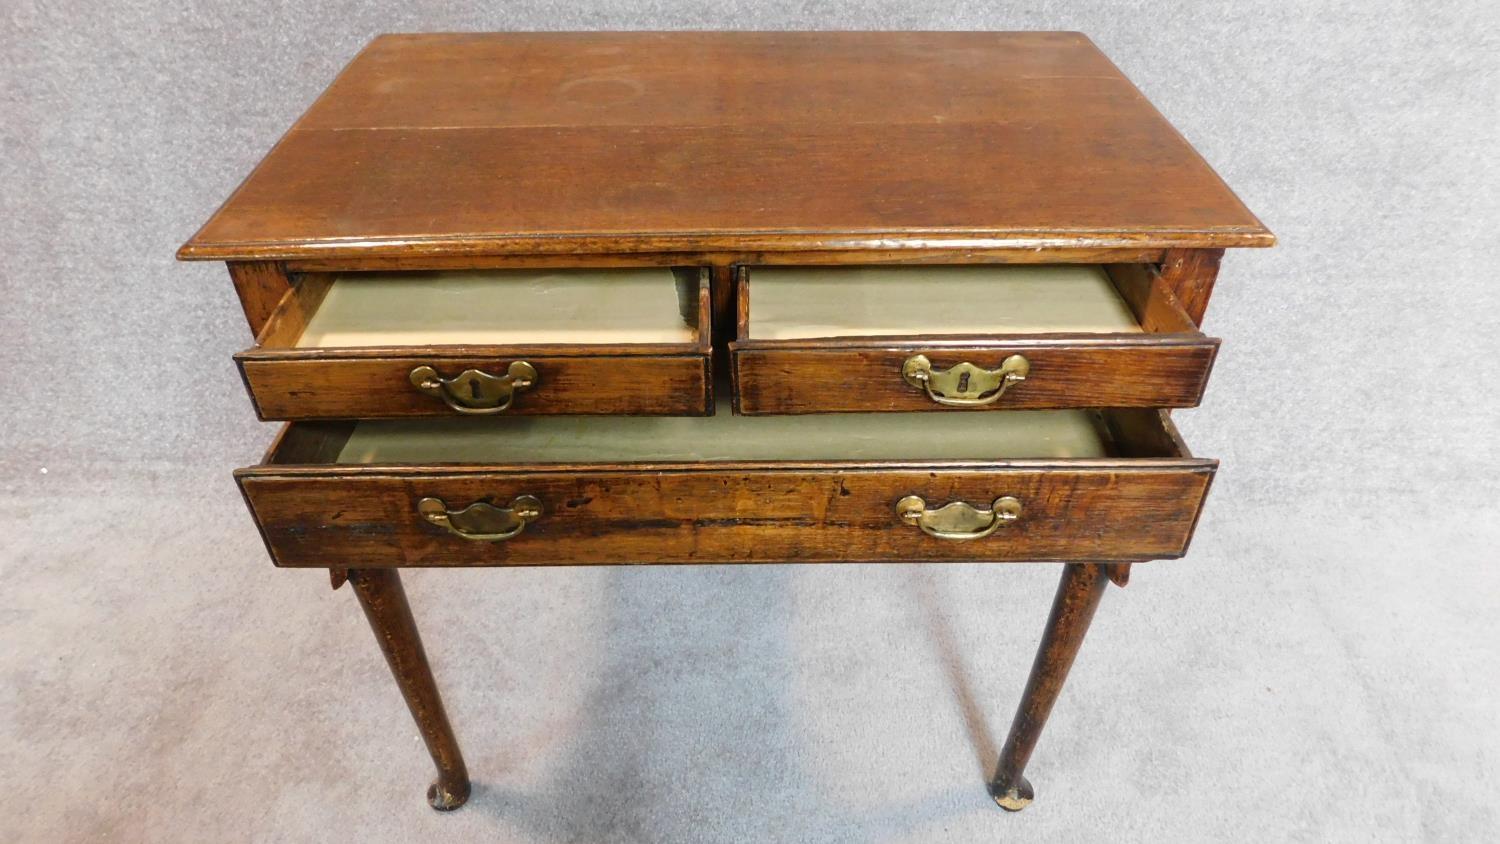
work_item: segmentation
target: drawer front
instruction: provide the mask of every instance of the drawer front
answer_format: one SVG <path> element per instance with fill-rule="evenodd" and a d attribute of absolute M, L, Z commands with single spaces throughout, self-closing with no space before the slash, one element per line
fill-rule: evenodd
<path fill-rule="evenodd" d="M 730 344 L 737 409 L 746 414 L 1092 408 L 1164 408 L 1196 406 L 1200 401 L 1220 342 L 1201 333 L 1156 269 L 1145 264 L 824 268 L 738 268 L 736 341 Z"/>
<path fill-rule="evenodd" d="M 739 411 L 746 414 L 785 414 L 831 412 L 930 411 L 1113 407 L 1190 407 L 1199 404 L 1217 352 L 1218 340 L 1199 336 L 1183 335 L 1116 342 L 1080 339 L 1031 339 L 982 345 L 897 343 L 888 345 L 828 344 L 791 345 L 751 341 L 732 344 L 735 396 Z M 912 377 L 913 371 L 931 374 Z"/>
<path fill-rule="evenodd" d="M 710 280 L 706 269 L 657 267 L 632 270 L 308 273 L 288 291 L 258 336 L 256 346 L 235 356 L 258 415 L 264 420 L 299 420 L 497 415 L 709 415 L 712 411 Z"/>
<path fill-rule="evenodd" d="M 298 567 L 445 566 L 738 562 L 1143 560 L 1183 555 L 1213 474 L 1213 461 L 1182 459 L 1053 462 L 1021 461 L 996 466 L 874 468 L 825 464 L 792 467 L 662 466 L 620 470 L 560 469 L 480 470 L 376 467 L 332 470 L 268 465 L 240 471 L 239 482 L 276 565 Z M 510 538 L 474 540 L 461 531 Z"/>
<path fill-rule="evenodd" d="M 509 414 L 708 415 L 713 407 L 710 359 L 707 354 L 651 355 L 327 357 L 297 359 L 245 352 L 236 358 L 260 418 L 266 420 L 417 417 L 493 413 Z M 514 382 L 487 387 L 476 378 L 463 379 L 464 372 L 477 371 L 505 379 L 518 361 L 530 367 L 525 384 Z M 448 383 L 433 383 L 435 377 Z"/>

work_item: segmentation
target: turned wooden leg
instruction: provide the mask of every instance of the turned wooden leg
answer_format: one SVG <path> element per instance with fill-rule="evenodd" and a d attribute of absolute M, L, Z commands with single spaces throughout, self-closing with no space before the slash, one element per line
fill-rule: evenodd
<path fill-rule="evenodd" d="M 437 768 L 438 778 L 428 790 L 428 801 L 433 808 L 442 811 L 456 809 L 468 799 L 471 787 L 466 768 L 439 694 L 397 569 L 358 569 L 347 573 L 370 625 Z"/>
<path fill-rule="evenodd" d="M 1023 772 L 1080 647 L 1102 595 L 1110 580 L 1106 565 L 1094 564 L 1067 564 L 1064 570 L 1030 676 L 1000 757 L 990 791 L 998 805 L 1009 811 L 1019 811 L 1032 801 L 1034 794 L 1031 784 L 1023 777 Z"/>

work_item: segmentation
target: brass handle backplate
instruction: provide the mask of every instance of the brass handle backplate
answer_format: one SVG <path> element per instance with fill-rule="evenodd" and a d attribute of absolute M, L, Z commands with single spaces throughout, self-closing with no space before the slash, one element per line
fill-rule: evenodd
<path fill-rule="evenodd" d="M 915 495 L 907 495 L 896 503 L 896 513 L 904 523 L 916 526 L 929 535 L 943 540 L 964 541 L 984 538 L 1019 519 L 1022 509 L 1020 501 L 1012 496 L 1003 496 L 995 499 L 988 510 L 980 509 L 962 501 L 952 502 L 936 509 L 929 509 L 924 499 Z"/>
<path fill-rule="evenodd" d="M 446 378 L 431 366 L 424 365 L 414 368 L 409 375 L 410 383 L 421 392 L 441 399 L 452 409 L 462 414 L 481 415 L 501 413 L 510 408 L 517 393 L 530 388 L 537 382 L 537 370 L 527 361 L 515 361 L 510 364 L 505 375 L 499 376 L 476 369 L 469 369 L 452 378 Z"/>
<path fill-rule="evenodd" d="M 1005 358 L 998 369 L 988 370 L 968 362 L 962 362 L 946 370 L 934 370 L 931 362 L 925 355 L 917 354 L 905 360 L 901 370 L 902 378 L 911 386 L 924 390 L 934 402 L 948 406 L 969 407 L 987 405 L 996 401 L 1013 385 L 1025 380 L 1029 372 L 1029 361 L 1019 353 Z"/>
<path fill-rule="evenodd" d="M 418 513 L 429 523 L 439 526 L 464 539 L 474 541 L 498 542 L 512 539 L 523 532 L 527 524 L 541 517 L 543 510 L 540 500 L 530 495 L 520 495 L 513 499 L 508 508 L 499 507 L 483 502 L 476 502 L 454 512 L 441 498 L 427 497 L 418 500 L 416 507 Z"/>

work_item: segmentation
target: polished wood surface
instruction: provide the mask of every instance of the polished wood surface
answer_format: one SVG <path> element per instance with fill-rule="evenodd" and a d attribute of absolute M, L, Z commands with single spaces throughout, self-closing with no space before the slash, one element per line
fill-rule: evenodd
<path fill-rule="evenodd" d="M 544 472 L 535 468 L 412 467 L 390 472 L 383 466 L 350 473 L 331 468 L 307 472 L 247 470 L 239 478 L 274 561 L 283 567 L 474 566 L 786 562 L 1138 560 L 1179 557 L 1185 550 L 1214 469 L 1208 461 L 1126 461 L 1097 463 L 1011 464 L 955 468 L 939 465 L 892 468 L 855 464 L 796 466 L 577 467 Z M 981 508 L 1004 494 L 1019 498 L 1027 510 L 1018 522 L 984 541 L 944 542 L 901 522 L 893 512 L 896 501 L 913 493 L 938 506 L 959 500 Z M 541 500 L 547 512 L 515 539 L 504 542 L 471 542 L 425 523 L 414 507 L 419 498 L 434 496 L 459 509 L 477 501 L 502 502 L 527 494 Z"/>
<path fill-rule="evenodd" d="M 1216 281 L 1224 249 L 1173 249 L 1166 252 L 1159 263 L 1159 275 L 1174 292 L 1176 299 L 1195 324 L 1201 325 Z"/>
<path fill-rule="evenodd" d="M 346 348 L 303 348 L 295 346 L 330 285 L 330 274 L 305 273 L 266 322 L 255 347 L 234 355 L 259 418 L 267 420 L 452 416 L 457 414 L 439 399 L 416 391 L 408 377 L 414 367 L 427 365 L 450 377 L 469 368 L 502 374 L 512 361 L 523 360 L 537 368 L 536 385 L 517 395 L 506 415 L 710 415 L 714 406 L 710 327 L 712 319 L 710 278 L 707 270 L 682 270 L 682 277 L 697 284 L 687 303 L 696 340 L 679 344 L 541 344 L 494 346 L 433 346 Z"/>
<path fill-rule="evenodd" d="M 252 336 L 259 336 L 280 309 L 293 288 L 293 281 L 283 266 L 275 262 L 248 262 L 228 263 L 228 270 L 244 312 Z"/>
<path fill-rule="evenodd" d="M 1264 246 L 1273 238 L 1191 147 L 1087 38 L 1077 33 L 694 33 L 533 33 L 383 36 L 361 53 L 212 218 L 178 253 L 182 258 L 224 260 L 376 258 L 534 253 L 830 251 L 918 248 L 1142 248 Z"/>
<path fill-rule="evenodd" d="M 449 378 L 469 369 L 503 374 L 511 361 L 524 360 L 538 371 L 536 386 L 518 394 L 505 415 L 709 415 L 714 405 L 711 360 L 704 352 L 667 355 L 632 353 L 619 347 L 569 355 L 536 354 L 497 347 L 488 350 L 408 355 L 382 353 L 369 357 L 323 355 L 305 359 L 251 351 L 236 356 L 259 418 L 266 420 L 361 418 L 442 417 L 458 415 L 439 399 L 416 391 L 408 379 L 414 367 L 428 365 Z"/>
<path fill-rule="evenodd" d="M 1132 262 L 1157 264 L 1175 250 L 1146 246 L 1010 246 L 996 242 L 972 243 L 932 243 L 904 240 L 897 246 L 875 245 L 855 250 L 835 248 L 803 251 L 771 251 L 751 249 L 622 253 L 582 252 L 534 252 L 510 254 L 443 254 L 432 250 L 394 256 L 360 256 L 347 254 L 269 262 L 290 272 L 356 270 L 444 270 L 527 267 L 562 267 L 571 268 L 710 265 L 717 270 L 740 264 L 798 266 L 825 265 L 973 264 L 1096 263 Z"/>
<path fill-rule="evenodd" d="M 256 346 L 235 357 L 262 419 L 308 419 L 284 426 L 264 461 L 235 477 L 276 566 L 328 568 L 334 588 L 351 583 L 439 772 L 428 801 L 438 810 L 460 806 L 471 787 L 398 575 L 397 567 L 676 563 L 1066 561 L 1045 633 L 990 788 L 1001 807 L 1018 810 L 1033 797 L 1023 774 L 1108 582 L 1127 584 L 1132 563 L 1185 553 L 1218 463 L 1193 457 L 1163 408 L 1199 402 L 1220 342 L 1200 330 L 1226 247 L 1271 246 L 1273 237 L 1115 66 L 1080 33 L 683 33 L 393 34 L 369 44 L 177 255 L 184 260 L 226 260 Z M 674 267 L 699 279 L 695 343 L 297 348 L 337 272 L 541 268 Z M 1138 324 L 1113 333 L 959 333 L 944 324 L 908 335 L 754 340 L 753 274 L 758 266 L 1100 264 Z M 1108 407 L 1100 412 L 1046 411 L 1085 419 L 1091 450 L 1036 450 L 971 458 L 933 449 L 914 457 L 862 454 L 851 416 L 820 417 L 841 429 L 822 440 L 780 433 L 813 457 L 746 455 L 745 428 L 720 425 L 724 440 L 691 439 L 729 416 L 687 420 L 607 419 L 599 415 L 710 413 L 718 386 L 732 378 L 735 413 L 784 415 L 850 411 L 947 411 L 878 415 L 881 445 L 918 446 L 965 426 L 986 447 L 1027 413 L 970 415 L 941 406 L 900 379 L 901 362 L 919 352 L 941 369 L 964 360 L 992 369 L 1009 354 L 1026 354 L 1032 371 L 991 408 Z M 506 456 L 457 456 L 453 420 L 359 421 L 454 412 L 407 383 L 412 367 L 502 369 L 519 358 L 533 362 L 542 382 L 505 412 L 526 418 L 469 420 L 505 442 Z M 1020 517 L 962 541 L 925 534 L 895 503 L 919 494 L 922 525 L 970 532 L 1000 495 L 1020 501 Z M 590 440 L 578 432 L 627 423 L 683 438 L 693 457 L 628 455 L 618 427 Z M 351 452 L 373 426 L 421 429 L 420 449 Z M 566 450 L 520 434 L 566 420 L 559 431 Z M 957 501 L 958 521 L 926 520 Z"/>
<path fill-rule="evenodd" d="M 1219 342 L 1203 337 L 1157 337 L 1143 335 L 1115 340 L 1088 335 L 1050 337 L 958 340 L 944 338 L 873 341 L 856 345 L 829 343 L 734 343 L 732 349 L 737 412 L 752 414 L 879 412 L 977 412 L 1051 408 L 1122 407 L 1192 407 L 1200 402 Z M 965 361 L 991 370 L 1012 354 L 1023 354 L 1033 367 L 1026 380 L 1008 389 L 996 403 L 975 407 L 942 406 L 900 377 L 904 360 L 918 353 L 926 355 L 936 368 L 945 369 Z"/>
<path fill-rule="evenodd" d="M 276 564 L 284 566 L 491 566 L 570 564 L 987 560 L 991 561 L 1134 560 L 1179 556 L 1184 552 L 1217 464 L 1189 456 L 1160 413 L 1109 412 L 1103 417 L 1118 457 L 977 461 L 802 461 L 545 464 L 331 465 L 353 426 L 291 425 L 262 465 L 238 471 L 237 477 Z M 939 540 L 896 518 L 894 502 L 913 493 L 937 506 L 958 500 L 982 507 L 1003 494 L 1020 498 L 1025 509 L 1021 520 L 983 541 Z M 425 522 L 414 507 L 419 498 L 437 497 L 459 508 L 474 502 L 509 501 L 520 494 L 539 498 L 545 513 L 516 538 L 502 542 L 469 541 Z M 290 463 L 286 450 L 309 462 Z"/>
<path fill-rule="evenodd" d="M 441 811 L 456 809 L 468 800 L 471 788 L 466 766 L 431 671 L 398 571 L 390 569 L 351 569 L 343 574 L 353 588 L 373 633 L 434 762 L 438 775 L 428 792 L 429 805 Z M 337 589 L 341 579 L 335 577 L 334 585 Z"/>
<path fill-rule="evenodd" d="M 746 414 L 786 414 L 844 412 L 965 412 L 1078 407 L 1192 407 L 1200 402 L 1221 341 L 1203 335 L 1177 302 L 1171 288 L 1152 265 L 1111 263 L 1104 269 L 1140 327 L 1138 332 L 997 334 L 984 336 L 846 337 L 815 340 L 749 340 L 755 319 L 755 268 L 742 266 L 738 275 L 736 341 L 729 344 L 736 410 Z M 901 378 L 903 361 L 916 354 L 924 354 L 941 370 L 965 361 L 991 370 L 1012 354 L 1024 355 L 1032 368 L 1026 380 L 1011 387 L 993 404 L 962 408 L 940 405 Z M 850 302 L 850 309 L 858 310 L 862 303 Z"/>
<path fill-rule="evenodd" d="M 1111 579 L 1128 577 L 1111 572 L 1111 566 L 1092 564 L 1069 564 L 1064 569 L 1025 690 L 998 760 L 996 773 L 990 784 L 991 795 L 1001 807 L 1011 811 L 1023 809 L 1034 797 L 1034 789 L 1023 773 L 1080 648 L 1101 598 Z"/>

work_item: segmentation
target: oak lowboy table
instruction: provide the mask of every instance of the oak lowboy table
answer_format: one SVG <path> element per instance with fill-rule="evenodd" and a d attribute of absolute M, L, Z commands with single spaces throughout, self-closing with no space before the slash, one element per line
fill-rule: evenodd
<path fill-rule="evenodd" d="M 226 262 L 256 342 L 235 358 L 259 418 L 287 422 L 263 461 L 236 476 L 276 566 L 328 568 L 335 586 L 351 583 L 439 770 L 428 799 L 438 810 L 461 806 L 471 786 L 397 575 L 401 567 L 674 563 L 1060 561 L 1067 565 L 990 792 L 1004 809 L 1020 809 L 1033 795 L 1022 774 L 1108 581 L 1124 586 L 1132 563 L 1184 554 L 1217 463 L 1190 455 L 1166 411 L 1199 403 L 1219 344 L 1199 329 L 1225 248 L 1270 246 L 1274 238 L 1088 38 L 1072 33 L 603 33 L 381 36 L 361 52 L 178 255 Z"/>

